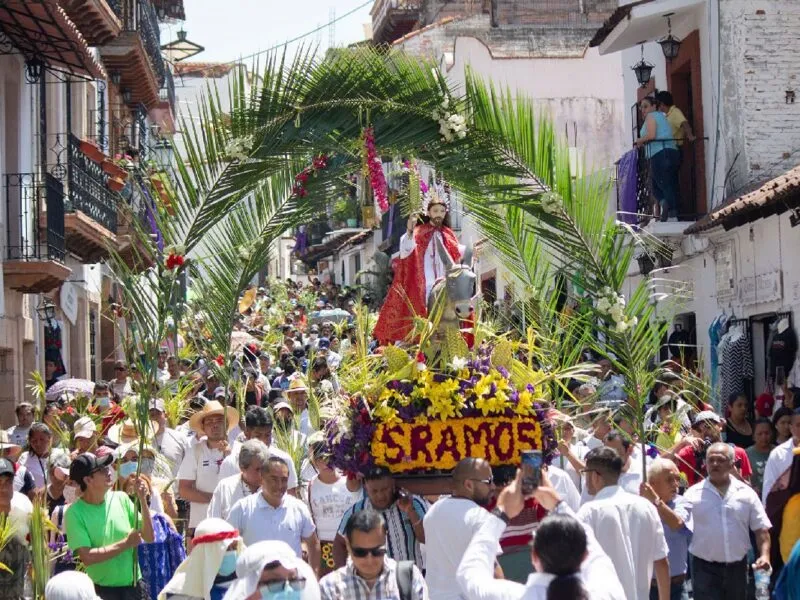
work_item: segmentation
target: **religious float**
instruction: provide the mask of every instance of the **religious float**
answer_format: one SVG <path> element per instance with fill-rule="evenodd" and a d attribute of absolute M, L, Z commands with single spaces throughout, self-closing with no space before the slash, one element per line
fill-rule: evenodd
<path fill-rule="evenodd" d="M 545 374 L 514 358 L 510 342 L 502 341 L 493 348 L 485 344 L 467 357 L 428 361 L 423 353 L 412 354 L 395 346 L 385 347 L 381 374 L 376 375 L 376 385 L 351 396 L 325 430 L 334 465 L 350 475 L 367 473 L 376 466 L 387 467 L 402 486 L 416 493 L 435 494 L 449 491 L 449 473 L 461 459 L 468 457 L 485 458 L 494 467 L 519 466 L 522 451 L 530 449 L 542 450 L 545 462 L 552 459 L 557 447 L 552 423 L 540 403 L 544 398 Z"/>

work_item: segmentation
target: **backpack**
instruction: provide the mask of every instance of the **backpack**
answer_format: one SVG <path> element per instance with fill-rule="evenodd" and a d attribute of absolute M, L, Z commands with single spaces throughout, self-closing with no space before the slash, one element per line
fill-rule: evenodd
<path fill-rule="evenodd" d="M 396 579 L 400 596 L 400 600 L 412 600 L 412 595 L 413 571 L 414 565 L 414 561 L 398 561 L 396 567 Z"/>

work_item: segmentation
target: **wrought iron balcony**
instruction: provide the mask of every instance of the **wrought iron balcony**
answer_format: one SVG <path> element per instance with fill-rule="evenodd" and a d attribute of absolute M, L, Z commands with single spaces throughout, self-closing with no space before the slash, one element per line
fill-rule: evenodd
<path fill-rule="evenodd" d="M 175 114 L 176 108 L 176 102 L 174 78 L 170 70 L 167 68 L 164 84 L 159 93 L 160 100 L 167 102 L 174 115 Z"/>
<path fill-rule="evenodd" d="M 107 186 L 109 176 L 105 173 L 101 165 L 87 157 L 80 149 L 80 141 L 70 133 L 68 143 L 68 191 L 67 212 L 79 210 L 104 227 L 113 234 L 117 232 L 117 205 L 118 195 L 111 191 Z"/>
<path fill-rule="evenodd" d="M 49 260 L 63 263 L 66 256 L 64 222 L 64 197 L 63 184 L 51 174 L 46 174 L 42 177 L 34 173 L 12 173 L 5 175 L 7 230 L 6 260 L 15 261 L 32 261 Z M 41 217 L 45 217 L 45 227 L 40 227 Z"/>
<path fill-rule="evenodd" d="M 148 0 L 117 0 L 112 7 L 122 22 L 124 32 L 139 32 L 149 59 L 156 74 L 159 86 L 163 85 L 166 71 L 160 48 L 160 32 L 156 10 Z"/>
<path fill-rule="evenodd" d="M 420 19 L 422 0 L 376 0 L 371 10 L 373 33 L 373 40 L 377 43 L 390 43 L 411 32 Z"/>

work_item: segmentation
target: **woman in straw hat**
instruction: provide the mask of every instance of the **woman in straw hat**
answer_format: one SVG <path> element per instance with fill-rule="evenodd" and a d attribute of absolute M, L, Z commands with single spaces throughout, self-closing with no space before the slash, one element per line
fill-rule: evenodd
<path fill-rule="evenodd" d="M 190 501 L 189 534 L 206 516 L 207 508 L 220 477 L 220 467 L 225 458 L 231 451 L 228 441 L 228 434 L 239 422 L 238 412 L 231 407 L 223 406 L 218 400 L 212 400 L 204 405 L 202 409 L 193 414 L 189 421 L 189 426 L 197 435 L 199 440 L 188 449 L 178 472 L 179 492 L 182 499 Z"/>
<path fill-rule="evenodd" d="M 199 522 L 195 530 L 195 536 L 190 554 L 180 565 L 173 576 L 158 596 L 158 600 L 221 600 L 227 590 L 236 579 L 236 561 L 242 544 L 239 532 L 224 520 L 216 518 L 208 518 Z"/>

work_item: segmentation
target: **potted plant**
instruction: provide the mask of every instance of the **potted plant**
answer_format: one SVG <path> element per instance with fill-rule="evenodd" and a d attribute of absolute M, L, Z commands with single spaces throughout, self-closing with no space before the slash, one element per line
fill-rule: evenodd
<path fill-rule="evenodd" d="M 81 140 L 80 145 L 80 151 L 90 159 L 98 163 L 103 163 L 105 156 L 101 149 L 94 143 L 88 140 Z"/>
<path fill-rule="evenodd" d="M 357 227 L 358 221 L 358 209 L 356 203 L 345 198 L 341 198 L 335 202 L 334 209 L 332 217 L 334 221 L 344 223 L 349 228 L 353 228 Z"/>
<path fill-rule="evenodd" d="M 113 177 L 109 177 L 107 181 L 107 187 L 113 191 L 118 193 L 122 191 L 126 184 L 124 179 Z"/>
<path fill-rule="evenodd" d="M 129 168 L 134 164 L 132 158 L 128 155 L 116 154 L 113 159 L 107 158 L 102 162 L 103 169 L 110 177 L 120 179 L 123 181 L 127 180 Z"/>

